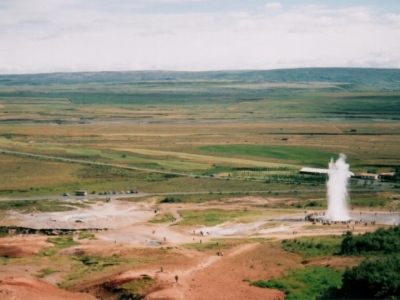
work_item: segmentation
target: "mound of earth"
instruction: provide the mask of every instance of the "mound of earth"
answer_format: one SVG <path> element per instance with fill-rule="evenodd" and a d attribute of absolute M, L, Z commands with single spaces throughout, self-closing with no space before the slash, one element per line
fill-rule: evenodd
<path fill-rule="evenodd" d="M 18 277 L 9 277 L 1 280 L 0 285 L 0 298 L 4 300 L 22 300 L 26 299 L 33 300 L 31 299 L 39 300 L 43 299 L 62 300 L 68 300 L 72 299 L 81 300 L 90 300 L 97 299 L 92 296 L 88 294 L 75 293 L 60 289 L 50 284 L 35 278 L 24 276 L 20 276 Z"/>
<path fill-rule="evenodd" d="M 10 258 L 31 256 L 31 255 L 35 254 L 43 248 L 53 246 L 53 244 L 46 242 L 47 237 L 43 236 L 27 236 L 21 237 L 15 236 L 13 237 L 8 237 L 2 238 L 2 242 L 0 246 L 0 257 L 5 257 Z"/>

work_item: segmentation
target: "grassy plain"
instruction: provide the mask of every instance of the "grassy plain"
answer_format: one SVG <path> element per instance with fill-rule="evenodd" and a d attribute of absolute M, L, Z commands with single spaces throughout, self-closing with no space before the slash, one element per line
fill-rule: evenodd
<path fill-rule="evenodd" d="M 343 152 L 347 155 L 353 172 L 364 172 L 372 168 L 379 172 L 390 171 L 400 160 L 400 125 L 398 121 L 400 94 L 391 80 L 396 77 L 396 70 L 368 70 L 369 77 L 365 76 L 365 70 L 337 69 L 318 69 L 271 72 L 181 73 L 164 73 L 54 74 L 3 78 L 0 84 L 0 149 L 116 165 L 112 166 L 85 165 L 81 162 L 66 162 L 0 153 L 1 169 L 0 194 L 9 196 L 18 195 L 57 194 L 78 189 L 93 191 L 125 190 L 134 188 L 149 192 L 237 192 L 283 190 L 306 190 L 298 184 L 304 184 L 317 191 L 321 186 L 292 178 L 281 182 L 271 179 L 278 169 L 286 167 L 294 174 L 302 167 L 326 167 L 330 159 Z M 231 180 L 200 179 L 151 172 L 151 170 L 221 177 Z M 150 171 L 126 170 L 122 166 L 150 169 Z M 258 167 L 275 168 L 271 171 L 253 169 Z M 238 170 L 251 169 L 251 176 Z"/>

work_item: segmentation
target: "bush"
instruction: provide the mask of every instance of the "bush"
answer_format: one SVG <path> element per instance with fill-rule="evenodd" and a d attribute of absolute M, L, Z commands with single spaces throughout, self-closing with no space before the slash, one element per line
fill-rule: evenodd
<path fill-rule="evenodd" d="M 400 256 L 390 256 L 384 259 L 375 261 L 365 260 L 360 265 L 346 270 L 343 275 L 343 283 L 341 288 L 337 289 L 330 289 L 321 299 L 395 299 L 400 299 L 400 272 L 398 271 L 400 268 Z"/>
<path fill-rule="evenodd" d="M 178 198 L 171 197 L 167 197 L 160 202 L 162 203 L 178 203 L 182 202 L 182 200 Z"/>
<path fill-rule="evenodd" d="M 362 235 L 357 236 L 353 236 L 351 232 L 348 232 L 345 238 L 343 239 L 340 253 L 348 255 L 373 254 L 388 254 L 400 251 L 400 226 L 395 226 L 397 227 L 386 229 L 379 228 L 374 233 L 366 233 Z"/>

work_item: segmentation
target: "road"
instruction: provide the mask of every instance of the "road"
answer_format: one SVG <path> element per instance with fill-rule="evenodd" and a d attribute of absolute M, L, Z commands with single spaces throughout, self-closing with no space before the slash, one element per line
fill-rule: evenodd
<path fill-rule="evenodd" d="M 105 199 L 110 198 L 115 199 L 134 198 L 138 197 L 155 196 L 168 196 L 191 195 L 200 195 L 211 194 L 207 191 L 202 192 L 179 192 L 157 193 L 145 193 L 121 194 L 109 194 L 103 195 L 93 194 L 89 194 L 85 196 L 79 196 L 71 195 L 67 196 L 59 195 L 37 196 L 17 197 L 0 197 L 0 201 L 18 201 L 41 200 L 64 200 L 95 199 Z M 218 191 L 213 194 L 221 194 L 240 195 L 251 194 L 272 193 L 268 189 L 263 191 L 248 191 L 244 192 L 240 191 Z M 282 190 L 278 191 L 274 191 L 273 193 L 287 193 L 292 191 L 290 190 Z"/>
<path fill-rule="evenodd" d="M 142 192 L 130 194 L 109 194 L 103 195 L 93 194 L 89 194 L 85 196 L 79 196 L 71 195 L 67 196 L 59 195 L 37 196 L 18 197 L 20 196 L 13 197 L 0 197 L 0 201 L 13 201 L 46 200 L 68 200 L 91 199 L 105 199 L 110 198 L 115 199 L 134 198 L 138 197 L 157 196 L 168 196 L 191 195 L 209 195 L 210 193 L 208 190 L 203 192 L 177 192 L 155 193 L 144 193 Z M 215 194 L 223 194 L 230 195 L 243 196 L 251 194 L 269 194 L 273 195 L 277 193 L 279 194 L 290 193 L 309 193 L 309 190 L 298 190 L 289 189 L 285 190 L 264 190 L 242 191 L 222 191 L 212 192 Z M 376 190 L 366 189 L 356 189 L 352 188 L 352 192 L 376 192 Z M 378 191 L 399 191 L 399 189 L 385 188 Z M 318 193 L 322 193 L 326 192 L 326 189 L 316 189 L 312 192 Z"/>

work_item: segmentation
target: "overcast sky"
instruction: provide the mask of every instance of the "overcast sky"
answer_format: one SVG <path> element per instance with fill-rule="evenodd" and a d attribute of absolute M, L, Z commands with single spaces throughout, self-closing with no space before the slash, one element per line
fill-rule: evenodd
<path fill-rule="evenodd" d="M 191 71 L 214 70 L 296 68 L 303 67 L 365 67 L 400 68 L 400 0 L 284 0 L 280 1 L 244 0 L 0 0 L 0 74 L 87 71 L 150 70 L 184 70 Z"/>

